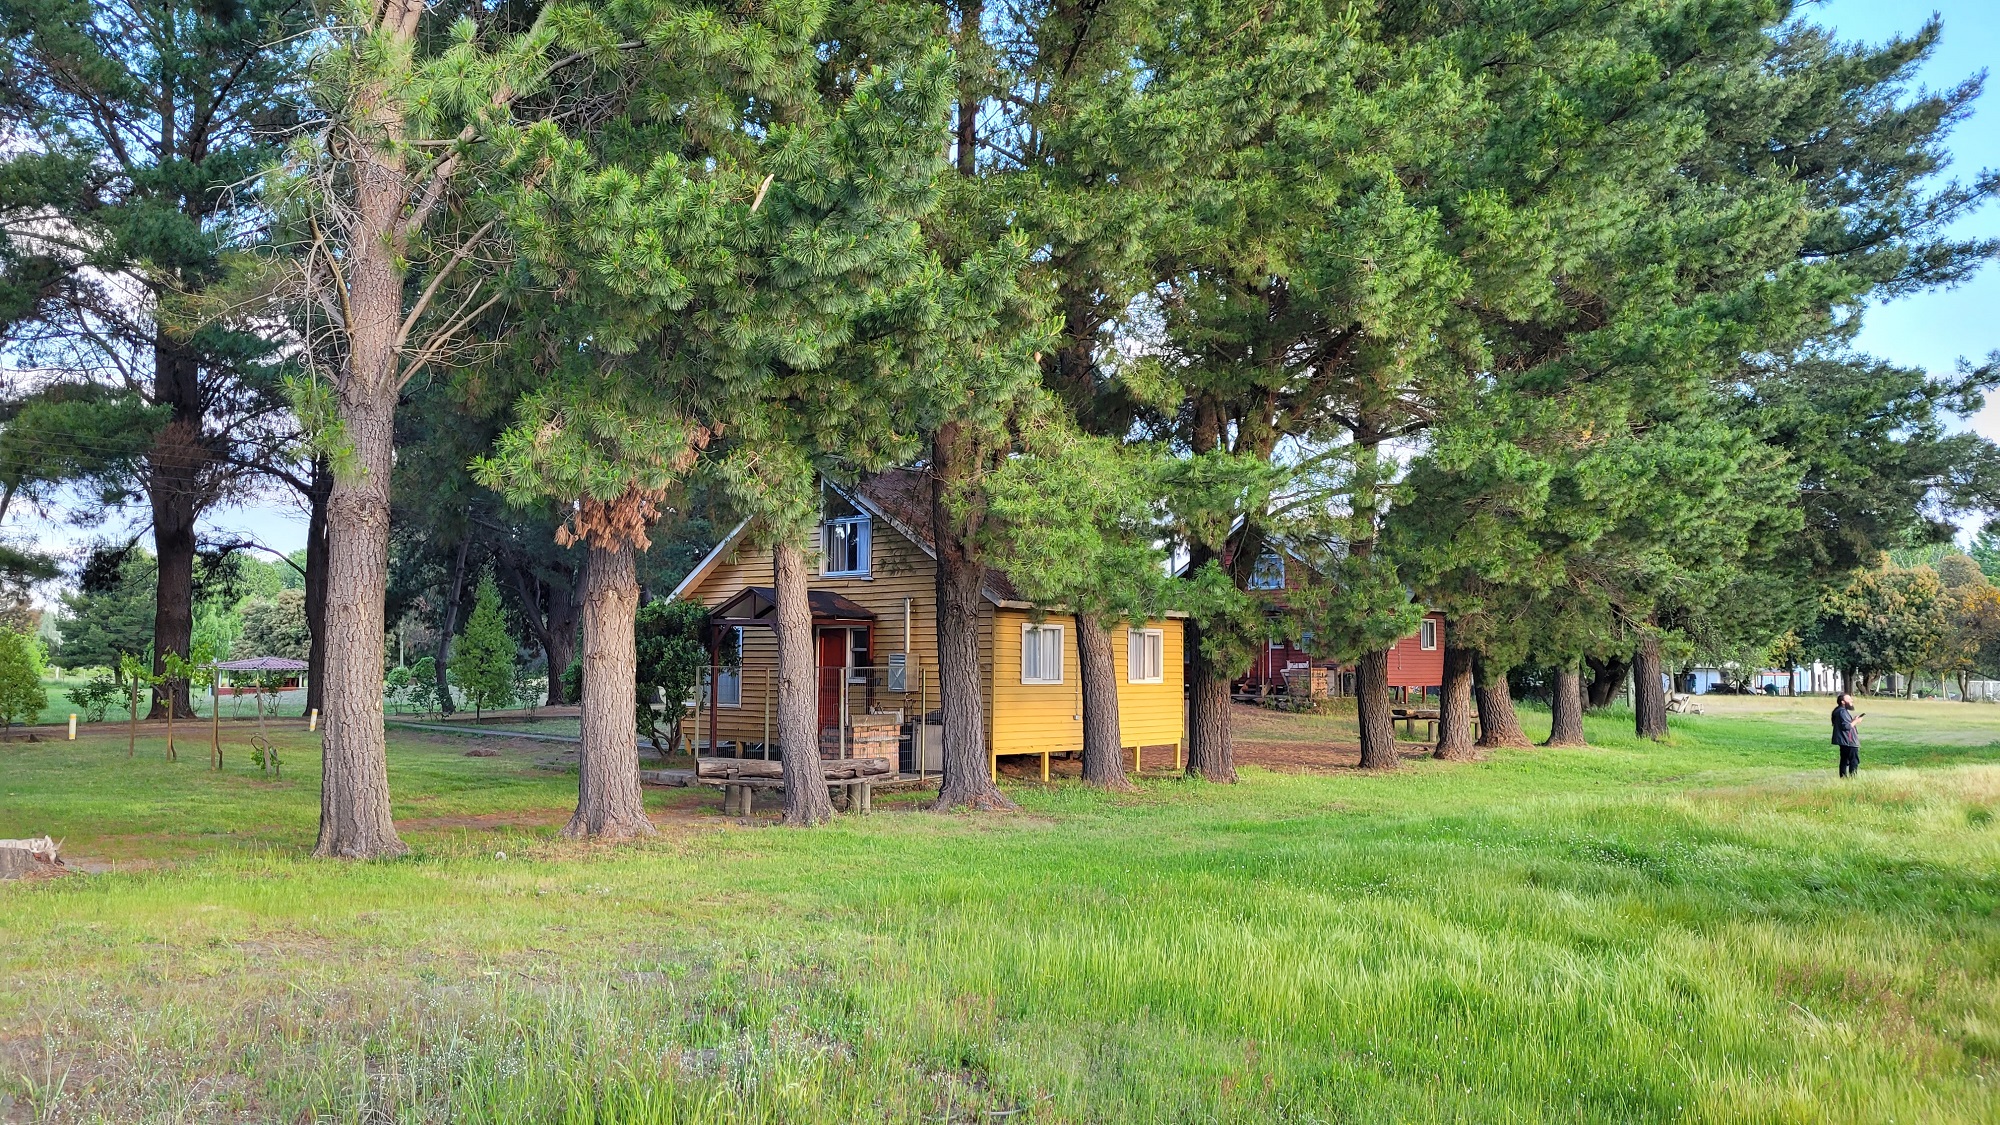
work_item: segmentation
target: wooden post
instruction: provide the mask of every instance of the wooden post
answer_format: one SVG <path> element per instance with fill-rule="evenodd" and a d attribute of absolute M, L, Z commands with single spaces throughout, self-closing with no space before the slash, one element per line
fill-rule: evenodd
<path fill-rule="evenodd" d="M 219 742 L 219 670 L 212 668 L 211 699 L 212 722 L 211 739 L 212 768 L 219 771 L 223 765 Z"/>
<path fill-rule="evenodd" d="M 128 758 L 133 757 L 135 752 L 136 738 L 137 706 L 137 685 L 135 677 L 131 685 L 130 696 L 130 725 L 128 729 Z"/>
<path fill-rule="evenodd" d="M 916 740 L 918 748 L 917 754 L 920 780 L 925 779 L 927 775 L 927 741 L 925 735 L 927 724 L 927 706 L 926 685 L 923 669 L 919 664 L 918 674 L 919 690 L 919 705 L 917 711 L 917 727 Z"/>
<path fill-rule="evenodd" d="M 1135 774 L 1143 773 L 1143 744 L 1134 746 L 1134 753 L 1135 761 L 1134 770 Z"/>
<path fill-rule="evenodd" d="M 75 741 L 77 733 L 77 719 L 78 717 L 76 713 L 70 713 L 68 719 L 68 740 Z"/>
<path fill-rule="evenodd" d="M 1050 756 L 1048 750 L 1043 750 L 1041 757 L 1041 779 L 1044 784 L 1048 784 L 1050 777 Z"/>
<path fill-rule="evenodd" d="M 772 669 L 767 667 L 764 679 L 763 696 L 764 725 L 763 758 L 768 761 L 770 757 L 771 732 L 772 678 Z"/>

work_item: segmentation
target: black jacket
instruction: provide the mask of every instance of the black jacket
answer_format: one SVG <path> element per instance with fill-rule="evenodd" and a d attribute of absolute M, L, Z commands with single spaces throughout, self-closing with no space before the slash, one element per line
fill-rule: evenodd
<path fill-rule="evenodd" d="M 1832 712 L 1832 744 L 1838 746 L 1858 746 L 1858 732 L 1855 725 L 1853 712 L 1850 708 L 1837 706 Z"/>

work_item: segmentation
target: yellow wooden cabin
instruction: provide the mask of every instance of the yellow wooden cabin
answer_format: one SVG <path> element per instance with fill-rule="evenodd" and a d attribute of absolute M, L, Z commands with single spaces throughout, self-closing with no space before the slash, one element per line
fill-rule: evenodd
<path fill-rule="evenodd" d="M 884 752 L 887 729 L 898 732 L 903 769 L 935 773 L 939 767 L 935 570 L 928 480 L 914 471 L 894 469 L 851 489 L 828 487 L 811 586 L 823 755 Z M 987 572 L 979 623 L 982 686 L 989 764 L 1012 755 L 1039 755 L 1045 780 L 1050 756 L 1082 750 L 1081 687 L 1074 624 L 1065 614 L 1036 615 L 1001 572 Z M 695 739 L 711 747 L 774 751 L 776 662 L 771 552 L 744 544 L 739 526 L 698 565 L 671 595 L 708 605 L 718 638 L 712 676 L 702 690 Z M 1113 632 L 1122 742 L 1135 767 L 1181 761 L 1185 724 L 1183 621 L 1176 616 L 1133 628 L 1121 622 Z"/>

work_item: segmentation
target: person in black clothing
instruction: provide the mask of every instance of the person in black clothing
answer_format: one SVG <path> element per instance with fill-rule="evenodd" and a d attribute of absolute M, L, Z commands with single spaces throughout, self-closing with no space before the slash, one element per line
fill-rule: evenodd
<path fill-rule="evenodd" d="M 1843 692 L 1837 699 L 1837 704 L 1832 713 L 1832 744 L 1839 748 L 1839 777 L 1846 778 L 1858 772 L 1859 762 L 1859 742 L 1857 724 L 1866 716 L 1854 713 L 1852 697 Z"/>

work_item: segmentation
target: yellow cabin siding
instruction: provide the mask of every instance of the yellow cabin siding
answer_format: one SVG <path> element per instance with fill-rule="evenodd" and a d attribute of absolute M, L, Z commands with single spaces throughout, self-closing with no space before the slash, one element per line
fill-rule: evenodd
<path fill-rule="evenodd" d="M 1136 684 L 1129 681 L 1129 628 L 1122 624 L 1113 629 L 1113 656 L 1117 680 L 1122 745 L 1126 747 L 1179 745 L 1184 737 L 1184 716 L 1185 698 L 1183 684 L 1184 636 L 1182 620 L 1169 620 L 1147 622 L 1146 628 L 1159 630 L 1162 635 L 1162 676 L 1159 684 Z"/>
<path fill-rule="evenodd" d="M 1001 755 L 1050 752 L 1059 753 L 1082 749 L 1080 674 L 1072 620 L 1050 617 L 1044 624 L 1063 629 L 1062 684 L 1022 684 L 1022 629 L 1033 620 L 1026 611 L 1002 609 L 993 614 L 991 677 L 991 751 Z"/>

